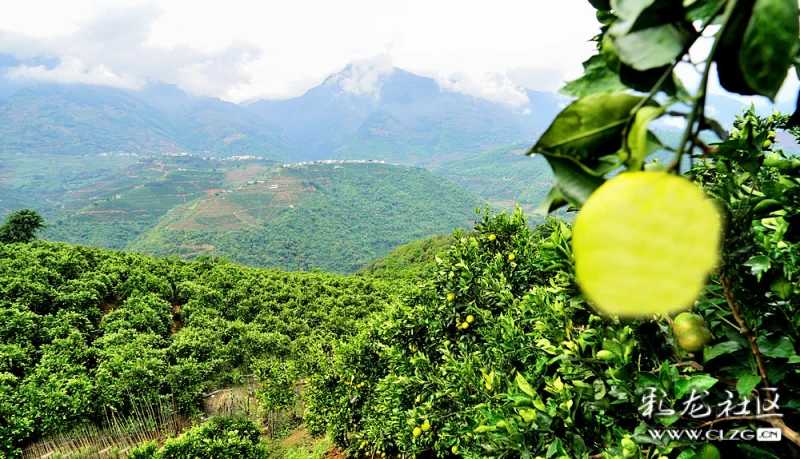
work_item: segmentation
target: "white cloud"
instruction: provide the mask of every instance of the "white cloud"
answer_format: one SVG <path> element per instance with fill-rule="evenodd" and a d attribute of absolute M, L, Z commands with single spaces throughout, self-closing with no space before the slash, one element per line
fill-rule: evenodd
<path fill-rule="evenodd" d="M 16 31 L 0 30 L 0 52 L 23 59 L 42 56 L 56 58 L 61 62 L 53 68 L 23 64 L 9 70 L 8 77 L 19 80 L 23 79 L 55 83 L 79 83 L 96 84 L 127 88 L 140 88 L 149 80 L 159 80 L 174 84 L 190 94 L 216 96 L 224 94 L 231 87 L 250 78 L 244 70 L 247 63 L 262 56 L 263 50 L 254 44 L 239 40 L 230 41 L 218 49 L 204 50 L 184 44 L 168 46 L 149 43 L 152 26 L 165 12 L 153 3 L 120 8 L 106 9 L 84 21 L 75 32 L 58 36 L 29 36 Z"/>
<path fill-rule="evenodd" d="M 144 86 L 145 82 L 129 75 L 115 73 L 102 64 L 90 67 L 78 59 L 65 58 L 55 68 L 49 69 L 43 65 L 37 66 L 28 66 L 23 64 L 8 71 L 8 76 L 13 80 L 31 80 L 54 83 L 82 83 L 109 86 L 130 89 L 140 89 Z"/>
<path fill-rule="evenodd" d="M 687 119 L 679 116 L 671 116 L 665 115 L 658 119 L 653 122 L 652 125 L 653 127 L 657 127 L 669 129 L 684 129 L 686 126 Z"/>
<path fill-rule="evenodd" d="M 587 41 L 598 29 L 593 8 L 586 1 L 545 2 L 525 0 L 497 0 L 489 4 L 482 0 L 342 0 L 337 2 L 306 0 L 253 2 L 249 0 L 73 0 L 29 0 L 5 4 L 0 19 L 0 52 L 22 57 L 44 56 L 62 59 L 60 70 L 19 68 L 18 75 L 50 81 L 79 81 L 121 85 L 159 79 L 193 93 L 218 96 L 236 102 L 260 97 L 283 98 L 297 96 L 360 57 L 388 54 L 396 67 L 444 81 L 453 81 L 446 88 L 515 105 L 523 100 L 516 86 L 525 85 L 540 90 L 553 90 L 581 72 L 581 62 L 592 53 L 593 44 Z M 344 82 L 349 91 L 373 94 L 383 67 L 360 67 Z"/>
<path fill-rule="evenodd" d="M 517 107 L 528 104 L 529 100 L 523 89 L 511 80 L 504 74 L 497 72 L 486 73 L 482 75 L 475 76 L 459 72 L 439 76 L 436 80 L 441 89 L 446 91 L 463 93 L 495 102 L 503 103 L 513 107 Z"/>
<path fill-rule="evenodd" d="M 380 54 L 370 58 L 358 59 L 351 62 L 344 71 L 339 73 L 333 78 L 329 80 L 329 84 L 337 83 L 344 92 L 356 95 L 369 95 L 376 99 L 380 98 L 380 91 L 381 85 L 385 78 L 393 73 L 394 69 L 391 58 L 388 54 Z"/>

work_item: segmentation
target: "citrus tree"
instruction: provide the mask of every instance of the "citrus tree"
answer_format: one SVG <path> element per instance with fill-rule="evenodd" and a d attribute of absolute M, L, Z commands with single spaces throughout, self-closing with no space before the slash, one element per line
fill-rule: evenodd
<path fill-rule="evenodd" d="M 725 90 L 774 99 L 796 59 L 799 39 L 797 2 L 779 0 L 591 1 L 602 27 L 596 38 L 597 53 L 584 63 L 585 75 L 567 84 L 563 92 L 574 97 L 528 153 L 546 156 L 557 182 L 538 210 L 544 214 L 566 206 L 578 211 L 574 226 L 554 220 L 536 231 L 528 230 L 520 211 L 511 216 L 485 214 L 472 234 L 455 234 L 452 246 L 436 258 L 436 269 L 414 294 L 372 319 L 359 335 L 335 347 L 333 363 L 309 379 L 308 424 L 315 431 L 328 430 L 339 445 L 367 455 L 411 457 L 432 452 L 440 457 L 644 458 L 797 457 L 800 439 L 794 429 L 800 422 L 798 276 L 800 161 L 775 147 L 778 130 L 799 136 L 798 115 L 759 117 L 752 109 L 738 116 L 730 132 L 705 114 L 705 99 L 714 67 Z M 665 145 L 652 130 L 652 123 L 664 115 L 685 119 L 678 145 Z M 758 442 L 747 435 L 765 427 L 779 430 L 782 442 Z M 695 68 L 701 80 L 691 89 L 678 78 L 680 68 Z M 700 40 L 707 43 L 708 54 L 689 53 Z M 690 434 L 672 437 L 665 429 Z"/>
<path fill-rule="evenodd" d="M 796 456 L 800 438 L 790 425 L 799 421 L 791 410 L 796 406 L 797 366 L 797 250 L 798 160 L 773 149 L 777 130 L 788 130 L 796 135 L 800 115 L 757 117 L 753 109 L 738 117 L 731 134 L 705 113 L 705 101 L 714 68 L 722 88 L 738 94 L 763 96 L 773 101 L 797 59 L 799 44 L 798 2 L 791 0 L 697 0 L 691 1 L 591 0 L 602 28 L 596 37 L 597 53 L 584 63 L 584 75 L 564 87 L 564 92 L 577 98 L 561 113 L 529 152 L 547 157 L 557 181 L 540 210 L 547 212 L 566 205 L 579 209 L 573 239 L 577 285 L 597 310 L 625 317 L 659 321 L 662 332 L 675 351 L 672 357 L 659 363 L 660 375 L 642 373 L 634 382 L 665 394 L 667 404 L 676 404 L 689 388 L 735 394 L 735 403 L 766 402 L 764 413 L 716 416 L 703 424 L 686 422 L 693 427 L 721 424 L 729 428 L 768 426 L 781 430 L 786 450 L 780 453 L 743 443 L 739 449 L 763 457 L 786 457 L 787 451 Z M 686 119 L 678 145 L 664 145 L 650 128 L 653 121 L 666 115 Z M 694 68 L 700 76 L 698 87 L 689 89 L 677 75 L 680 68 Z M 687 411 L 659 418 L 661 425 L 682 425 Z M 665 163 L 647 161 L 653 153 L 667 149 L 672 157 Z M 639 435 L 636 439 L 663 447 L 667 444 Z M 695 187 L 700 184 L 714 205 Z M 703 142 L 713 134 L 720 142 Z M 777 404 L 779 389 L 785 403 Z M 689 166 L 687 177 L 679 176 Z"/>

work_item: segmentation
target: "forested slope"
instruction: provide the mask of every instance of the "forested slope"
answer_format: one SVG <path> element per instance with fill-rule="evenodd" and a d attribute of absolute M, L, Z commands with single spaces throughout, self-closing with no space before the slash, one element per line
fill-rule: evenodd
<path fill-rule="evenodd" d="M 41 241 L 32 243 L 0 245 L 0 456 L 7 455 L 29 440 L 91 422 L 100 422 L 108 409 L 124 416 L 138 400 L 157 400 L 171 394 L 182 412 L 195 413 L 204 392 L 241 381 L 241 376 L 248 373 L 269 381 L 276 392 L 287 389 L 274 379 L 275 372 L 290 386 L 322 361 L 334 340 L 354 333 L 360 320 L 372 312 L 383 308 L 406 289 L 407 284 L 396 279 L 391 282 L 360 277 L 344 277 L 328 274 L 288 273 L 265 269 L 251 269 L 220 261 L 185 262 L 176 258 L 155 259 L 139 255 Z"/>

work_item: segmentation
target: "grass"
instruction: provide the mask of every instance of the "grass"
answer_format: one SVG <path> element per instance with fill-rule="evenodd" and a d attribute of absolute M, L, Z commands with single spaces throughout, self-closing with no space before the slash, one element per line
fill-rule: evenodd
<path fill-rule="evenodd" d="M 319 459 L 324 456 L 329 449 L 333 446 L 332 440 L 328 437 L 317 439 L 311 439 L 311 444 L 305 443 L 296 444 L 289 446 L 281 446 L 277 448 L 276 455 L 283 459 Z"/>

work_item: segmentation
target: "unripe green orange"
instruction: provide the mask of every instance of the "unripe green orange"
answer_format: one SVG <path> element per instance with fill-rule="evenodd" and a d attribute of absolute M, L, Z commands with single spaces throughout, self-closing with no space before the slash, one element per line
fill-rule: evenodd
<path fill-rule="evenodd" d="M 495 234 L 491 234 L 488 236 L 488 240 L 490 241 L 494 241 L 496 240 L 496 236 Z"/>
<path fill-rule="evenodd" d="M 426 420 L 422 423 L 421 428 L 423 432 L 425 432 L 429 431 L 431 427 L 431 426 L 428 420 Z"/>
<path fill-rule="evenodd" d="M 762 145 L 762 149 L 767 150 L 771 148 L 773 144 L 774 143 L 770 140 L 768 139 L 764 141 Z"/>
<path fill-rule="evenodd" d="M 516 254 L 512 253 L 508 255 L 508 260 L 511 261 L 515 260 L 515 255 Z"/>
<path fill-rule="evenodd" d="M 614 353 L 610 351 L 606 350 L 599 350 L 596 355 L 599 360 L 607 361 L 611 360 L 616 357 Z"/>
<path fill-rule="evenodd" d="M 415 427 L 412 432 L 412 435 L 415 437 L 419 437 L 422 433 L 422 429 L 419 427 Z"/>
<path fill-rule="evenodd" d="M 696 352 L 701 350 L 713 337 L 708 329 L 702 316 L 686 312 L 677 316 L 673 321 L 673 332 L 678 339 L 680 346 L 685 350 L 689 352 Z"/>
<path fill-rule="evenodd" d="M 599 311 L 623 317 L 637 317 L 675 312 L 690 307 L 702 291 L 709 273 L 717 265 L 721 235 L 721 221 L 716 208 L 699 187 L 685 178 L 662 172 L 626 172 L 608 181 L 594 192 L 581 209 L 575 220 L 572 241 L 576 278 L 584 294 Z"/>
<path fill-rule="evenodd" d="M 713 445 L 707 442 L 694 457 L 698 459 L 721 459 L 721 455 L 718 449 Z"/>
<path fill-rule="evenodd" d="M 454 301 L 455 297 L 456 297 L 454 293 L 448 293 L 447 297 L 447 301 L 451 302 Z"/>
<path fill-rule="evenodd" d="M 706 326 L 704 318 L 700 315 L 687 312 L 683 312 L 674 318 L 672 327 L 675 334 L 678 335 L 685 333 L 693 329 Z"/>
<path fill-rule="evenodd" d="M 472 315 L 468 315 L 466 318 L 466 322 L 470 324 L 474 322 L 474 316 Z"/>

